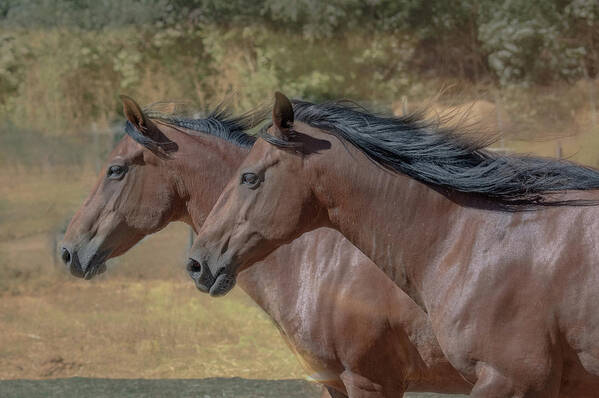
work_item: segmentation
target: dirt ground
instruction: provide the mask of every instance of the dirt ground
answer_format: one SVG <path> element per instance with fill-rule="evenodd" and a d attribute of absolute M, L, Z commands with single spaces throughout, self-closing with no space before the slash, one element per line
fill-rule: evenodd
<path fill-rule="evenodd" d="M 300 380 L 251 380 L 236 378 L 185 379 L 157 380 L 131 379 L 105 379 L 72 378 L 41 381 L 24 380 L 6 381 L 0 382 L 0 394 L 6 398 L 52 398 L 76 396 L 82 398 L 90 397 L 99 398 L 117 397 L 136 398 L 148 397 L 183 398 L 187 397 L 202 398 L 240 397 L 255 398 L 274 398 L 287 397 L 291 398 L 318 397 L 319 389 L 316 385 Z"/>
<path fill-rule="evenodd" d="M 236 291 L 230 299 L 215 300 L 198 293 L 193 285 L 186 282 L 146 280 L 134 281 L 118 278 L 121 280 L 69 281 L 46 287 L 39 293 L 4 296 L 0 302 L 0 379 L 34 379 L 78 376 L 116 378 L 199 378 L 224 376 L 231 377 L 274 379 L 303 377 L 303 372 L 269 320 L 241 291 Z"/>
<path fill-rule="evenodd" d="M 182 379 L 160 380 L 128 379 L 101 379 L 71 378 L 40 381 L 22 380 L 0 381 L 0 394 L 6 398 L 53 398 L 75 396 L 82 398 L 91 397 L 97 398 L 112 397 L 137 398 L 147 397 L 184 398 L 188 397 L 213 398 L 282 398 L 319 397 L 320 387 L 315 384 L 300 380 L 252 380 L 237 378 Z M 458 398 L 463 396 L 420 393 L 406 394 L 406 398 L 431 398 L 454 397 Z"/>

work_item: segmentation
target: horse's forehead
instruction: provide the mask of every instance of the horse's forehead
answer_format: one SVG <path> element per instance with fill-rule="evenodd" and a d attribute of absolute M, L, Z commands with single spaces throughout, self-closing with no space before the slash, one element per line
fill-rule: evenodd
<path fill-rule="evenodd" d="M 280 157 L 279 149 L 265 141 L 260 139 L 256 143 L 252 149 L 247 159 L 252 163 L 267 164 Z"/>
<path fill-rule="evenodd" d="M 129 154 L 133 153 L 143 147 L 128 136 L 124 136 L 117 144 L 112 152 L 112 157 L 118 156 L 125 157 Z"/>

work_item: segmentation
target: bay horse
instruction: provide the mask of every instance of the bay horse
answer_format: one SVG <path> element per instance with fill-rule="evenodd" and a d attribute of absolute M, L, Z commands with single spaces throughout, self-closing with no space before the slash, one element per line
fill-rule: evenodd
<path fill-rule="evenodd" d="M 290 102 L 284 95 L 276 93 L 272 126 L 264 131 L 222 193 L 202 227 L 190 253 L 213 284 L 210 289 L 224 295 L 234 284 L 236 275 L 277 248 L 316 228 L 327 227 L 338 229 L 426 311 L 440 346 L 454 367 L 474 385 L 470 397 L 596 397 L 599 390 L 599 207 L 599 171 L 568 162 L 534 157 L 495 154 L 485 149 L 486 142 L 426 121 L 415 115 L 390 117 L 373 114 L 357 106 L 339 102 L 316 104 L 300 101 Z"/>
<path fill-rule="evenodd" d="M 312 378 L 324 386 L 323 397 L 397 397 L 405 391 L 468 392 L 471 387 L 450 365 L 443 355 L 432 333 L 432 329 L 424 312 L 356 248 L 333 229 L 321 228 L 277 250 L 254 267 L 239 275 L 239 285 L 272 319 L 291 349 Z M 127 118 L 126 133 L 110 155 L 93 189 L 68 226 L 63 244 L 63 259 L 74 276 L 89 279 L 106 270 L 105 260 L 122 254 L 145 236 L 158 231 L 174 220 L 185 222 L 198 231 L 222 190 L 254 143 L 256 138 L 245 133 L 247 129 L 264 119 L 259 112 L 235 119 L 218 110 L 204 119 L 194 120 L 165 116 L 142 110 L 133 99 L 123 97 L 124 112 Z M 200 291 L 208 291 L 192 262 L 188 269 Z"/>

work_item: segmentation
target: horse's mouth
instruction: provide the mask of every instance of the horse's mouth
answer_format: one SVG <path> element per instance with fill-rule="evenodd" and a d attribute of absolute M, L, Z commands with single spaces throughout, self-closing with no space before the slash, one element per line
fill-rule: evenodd
<path fill-rule="evenodd" d="M 209 290 L 209 294 L 213 297 L 217 297 L 226 295 L 230 290 L 232 290 L 236 283 L 236 277 L 234 273 L 228 271 L 223 267 L 217 274 L 214 282 Z"/>
<path fill-rule="evenodd" d="M 102 262 L 91 264 L 85 272 L 83 276 L 83 279 L 88 280 L 92 279 L 95 276 L 104 273 L 107 269 L 106 263 L 107 262 L 103 261 Z"/>
<path fill-rule="evenodd" d="M 109 258 L 112 251 L 110 250 L 103 250 L 105 251 L 97 252 L 91 259 L 89 264 L 83 273 L 82 278 L 86 280 L 90 280 L 95 276 L 103 273 L 107 270 L 106 261 Z"/>
<path fill-rule="evenodd" d="M 195 284 L 197 289 L 214 297 L 222 296 L 229 292 L 236 284 L 236 278 L 234 272 L 226 267 L 221 268 L 213 275 L 208 265 L 205 261 L 201 263 L 191 258 L 190 258 L 187 265 L 187 272 Z"/>

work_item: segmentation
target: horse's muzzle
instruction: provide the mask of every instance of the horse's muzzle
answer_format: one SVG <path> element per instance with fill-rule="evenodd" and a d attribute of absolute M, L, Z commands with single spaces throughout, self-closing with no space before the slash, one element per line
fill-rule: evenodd
<path fill-rule="evenodd" d="M 72 275 L 79 278 L 83 278 L 88 280 L 99 274 L 105 272 L 107 268 L 105 261 L 107 254 L 95 254 L 87 266 L 82 266 L 77 250 L 72 249 L 67 246 L 63 246 L 61 250 L 61 258 L 63 262 L 67 267 Z"/>
<path fill-rule="evenodd" d="M 209 293 L 211 287 L 214 283 L 215 279 L 212 275 L 210 270 L 205 261 L 203 265 L 198 262 L 192 258 L 189 258 L 186 269 L 190 277 L 194 282 L 197 289 L 204 293 Z"/>
<path fill-rule="evenodd" d="M 82 267 L 78 256 L 77 252 L 64 246 L 61 251 L 61 258 L 63 262 L 67 267 L 72 275 L 76 277 L 83 278 L 85 274 L 85 272 Z"/>
<path fill-rule="evenodd" d="M 189 275 L 194 282 L 197 289 L 205 293 L 209 293 L 212 297 L 222 296 L 229 292 L 236 284 L 236 278 L 234 274 L 227 271 L 225 267 L 222 267 L 217 270 L 216 275 L 213 275 L 206 261 L 199 262 L 192 258 L 189 258 L 186 269 Z"/>

